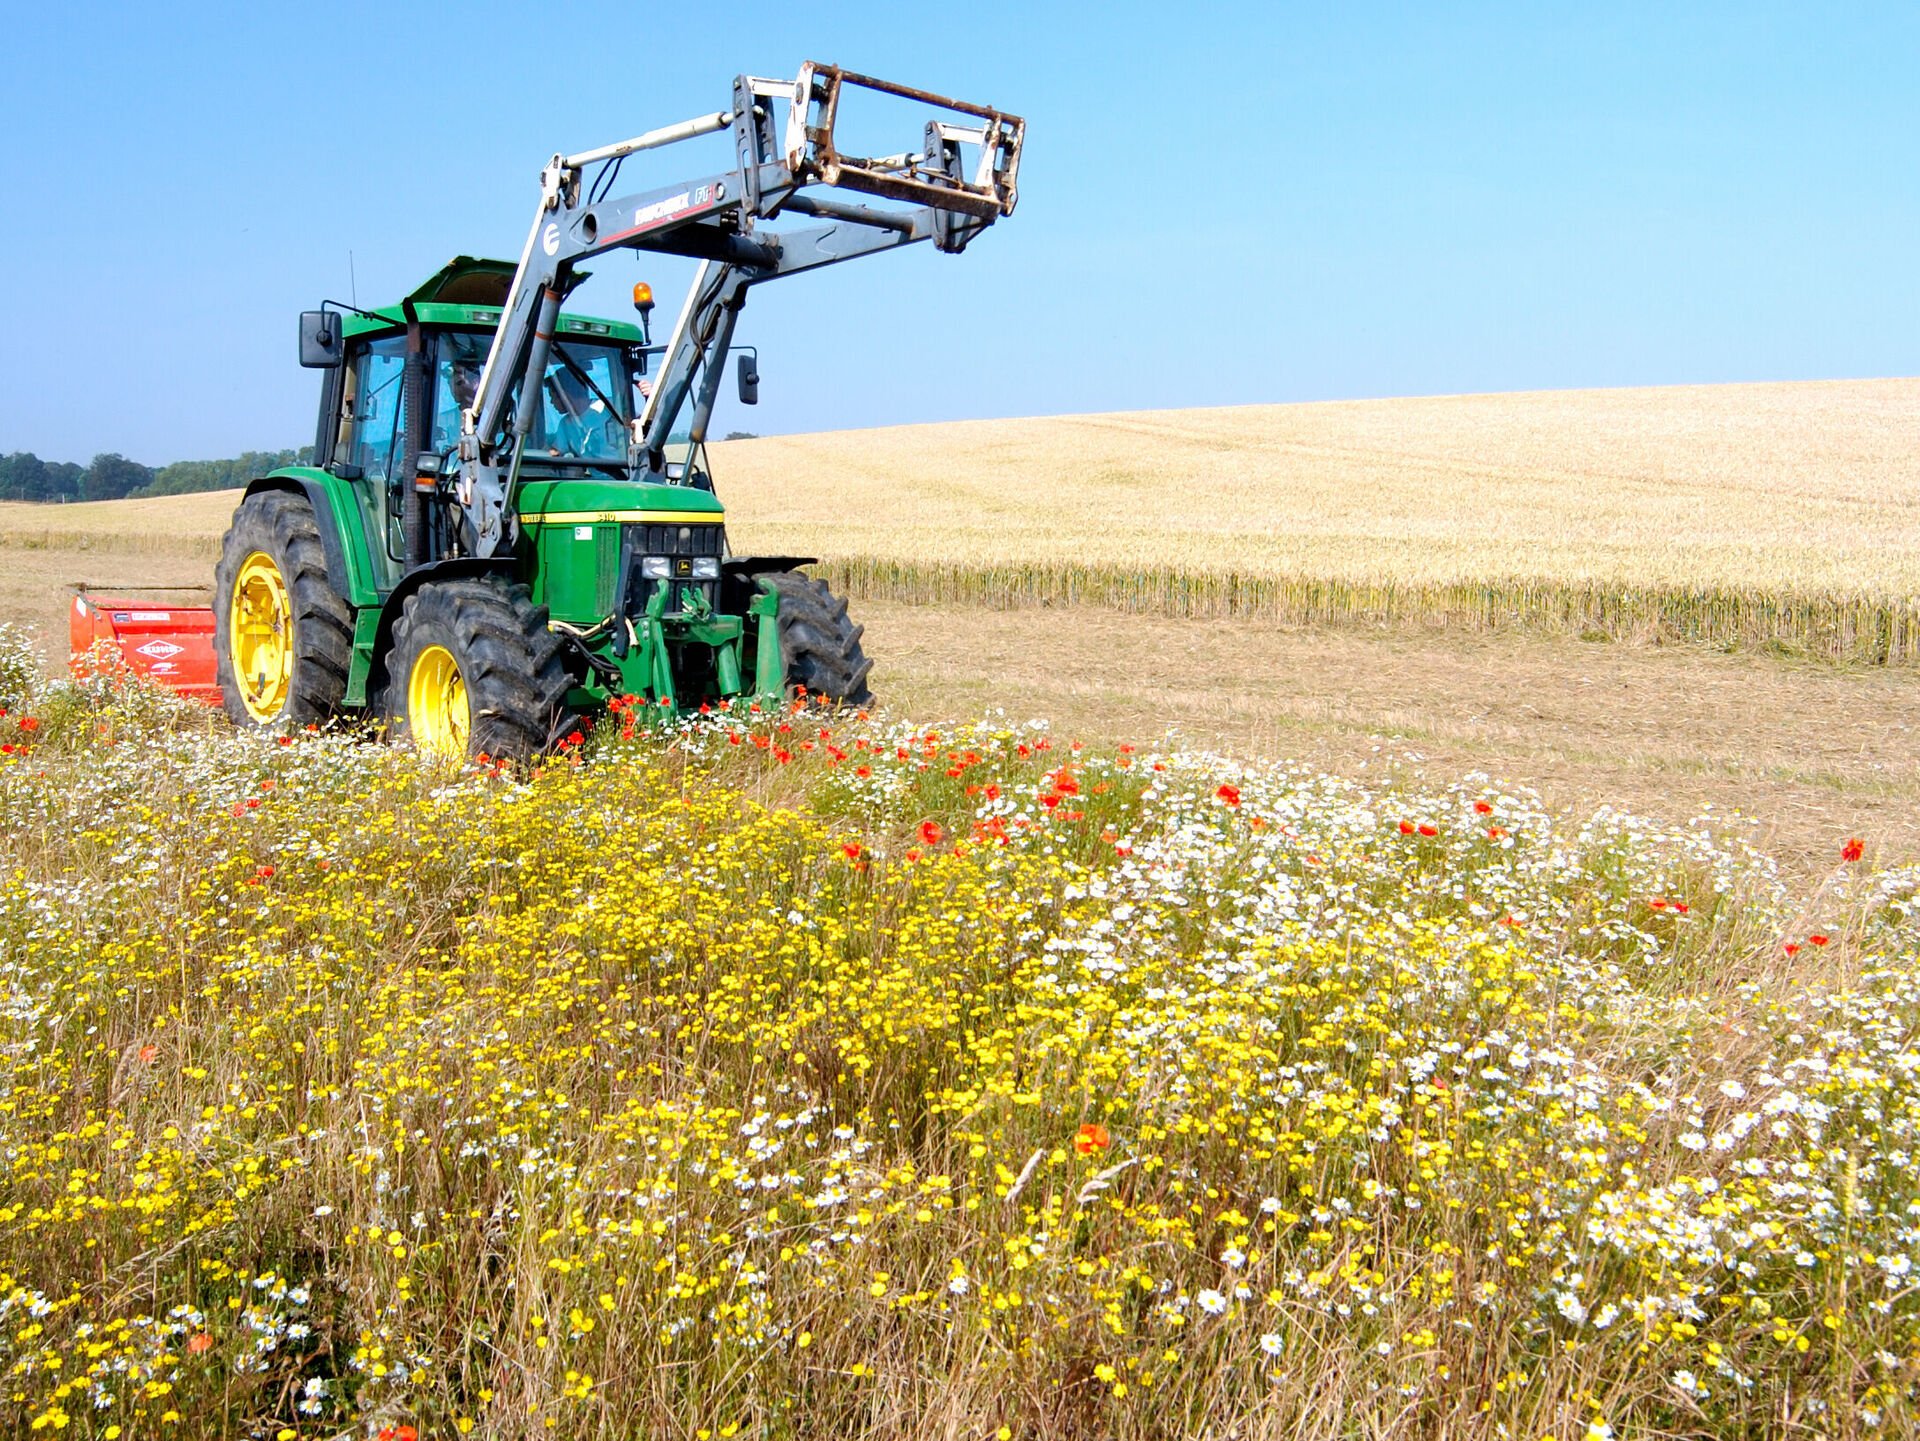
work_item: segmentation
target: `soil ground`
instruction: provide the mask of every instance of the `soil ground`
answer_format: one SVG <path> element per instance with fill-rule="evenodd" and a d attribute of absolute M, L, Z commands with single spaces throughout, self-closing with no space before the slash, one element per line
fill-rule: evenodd
<path fill-rule="evenodd" d="M 1705 811 L 1744 822 L 1755 843 L 1798 872 L 1827 869 L 1845 838 L 1860 835 L 1883 864 L 1920 858 L 1920 670 L 1845 666 L 1757 654 L 1451 632 L 1363 634 L 1228 621 L 1159 619 L 1090 609 L 1005 611 L 856 602 L 881 697 L 916 718 L 967 718 L 997 706 L 1013 717 L 1048 716 L 1059 732 L 1095 741 L 1154 744 L 1171 729 L 1181 741 L 1252 758 L 1297 759 L 1343 775 L 1363 776 L 1398 758 L 1440 783 L 1474 771 L 1539 791 L 1550 805 L 1581 812 L 1609 804 L 1677 824 Z M 205 585 L 211 558 L 112 547 L 12 549 L 0 550 L 0 620 L 26 621 L 43 632 L 52 661 L 65 658 L 65 615 L 74 579 L 152 585 Z"/>
<path fill-rule="evenodd" d="M 1707 811 L 1729 820 L 1744 814 L 1753 842 L 1798 872 L 1827 870 L 1847 837 L 1862 836 L 1884 864 L 1920 857 L 1920 672 L 1678 648 L 1447 633 L 1367 635 L 1230 622 L 1159 619 L 1088 610 L 994 611 L 859 604 L 878 693 L 914 716 L 966 717 L 998 705 L 1011 716 L 1048 715 L 1059 731 L 1089 740 L 1150 743 L 1172 728 L 1182 740 L 1247 757 L 1297 759 L 1356 778 L 1399 758 L 1440 783 L 1474 771 L 1539 791 L 1548 804 L 1584 813 L 1606 804 L 1677 824 Z"/>

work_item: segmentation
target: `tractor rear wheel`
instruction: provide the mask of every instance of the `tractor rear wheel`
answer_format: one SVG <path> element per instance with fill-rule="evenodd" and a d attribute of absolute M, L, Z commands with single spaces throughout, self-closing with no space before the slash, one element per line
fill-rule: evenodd
<path fill-rule="evenodd" d="M 352 608 L 331 586 L 313 507 L 304 495 L 268 490 L 246 498 L 234 514 L 216 570 L 214 607 L 216 667 L 225 711 L 234 724 L 246 728 L 323 721 L 340 710 L 346 690 L 353 626 Z"/>
<path fill-rule="evenodd" d="M 763 591 L 779 596 L 778 624 L 786 684 L 790 691 L 822 696 L 835 703 L 869 707 L 875 700 L 867 682 L 873 664 L 860 647 L 864 628 L 849 621 L 847 600 L 834 596 L 827 583 L 793 571 L 760 573 L 755 579 Z"/>
<path fill-rule="evenodd" d="M 386 709 L 396 736 L 407 737 L 423 752 L 448 761 L 482 754 L 497 760 L 528 761 L 548 747 L 572 682 L 564 663 L 561 639 L 549 630 L 547 608 L 533 606 L 527 587 L 484 578 L 430 583 L 406 599 L 396 625 L 387 667 Z"/>

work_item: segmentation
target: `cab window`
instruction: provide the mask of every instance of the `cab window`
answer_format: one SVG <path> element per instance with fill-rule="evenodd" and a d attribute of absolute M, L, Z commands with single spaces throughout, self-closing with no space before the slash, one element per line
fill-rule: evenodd
<path fill-rule="evenodd" d="M 405 338 L 397 336 L 371 342 L 355 354 L 350 364 L 343 395 L 341 427 L 335 458 L 359 467 L 368 480 L 384 483 L 401 459 L 400 450 L 404 439 L 400 427 L 405 357 Z"/>

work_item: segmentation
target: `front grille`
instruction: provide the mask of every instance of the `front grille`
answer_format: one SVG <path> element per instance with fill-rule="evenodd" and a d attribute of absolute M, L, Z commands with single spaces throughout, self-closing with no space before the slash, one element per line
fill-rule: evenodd
<path fill-rule="evenodd" d="M 636 525 L 632 528 L 634 552 L 641 555 L 689 556 L 718 556 L 724 554 L 724 525 L 711 523 L 679 525 L 655 524 Z"/>
<path fill-rule="evenodd" d="M 658 588 L 663 585 L 670 587 L 666 613 L 675 614 L 686 608 L 690 594 L 697 591 L 711 607 L 718 601 L 718 582 L 677 578 L 669 581 L 649 580 L 640 574 L 641 559 L 651 556 L 679 557 L 724 556 L 726 551 L 723 523 L 690 523 L 683 525 L 647 523 L 624 526 L 623 564 L 626 577 L 626 614 L 640 615 Z"/>

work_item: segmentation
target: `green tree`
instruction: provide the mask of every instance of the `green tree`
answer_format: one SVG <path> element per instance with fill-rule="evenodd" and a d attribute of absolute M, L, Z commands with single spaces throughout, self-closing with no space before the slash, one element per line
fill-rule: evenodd
<path fill-rule="evenodd" d="M 0 500 L 15 501 L 34 501 L 47 499 L 47 466 L 32 452 L 14 452 L 0 457 Z"/>
<path fill-rule="evenodd" d="M 244 452 L 234 459 L 179 461 L 158 469 L 151 482 L 140 494 L 147 496 L 169 495 L 242 488 L 250 481 L 280 467 L 306 463 L 312 454 L 310 447 L 272 452 Z"/>
<path fill-rule="evenodd" d="M 150 468 L 125 458 L 117 453 L 104 453 L 95 456 L 80 481 L 80 497 L 87 501 L 120 499 L 146 487 L 152 482 L 154 473 Z"/>

